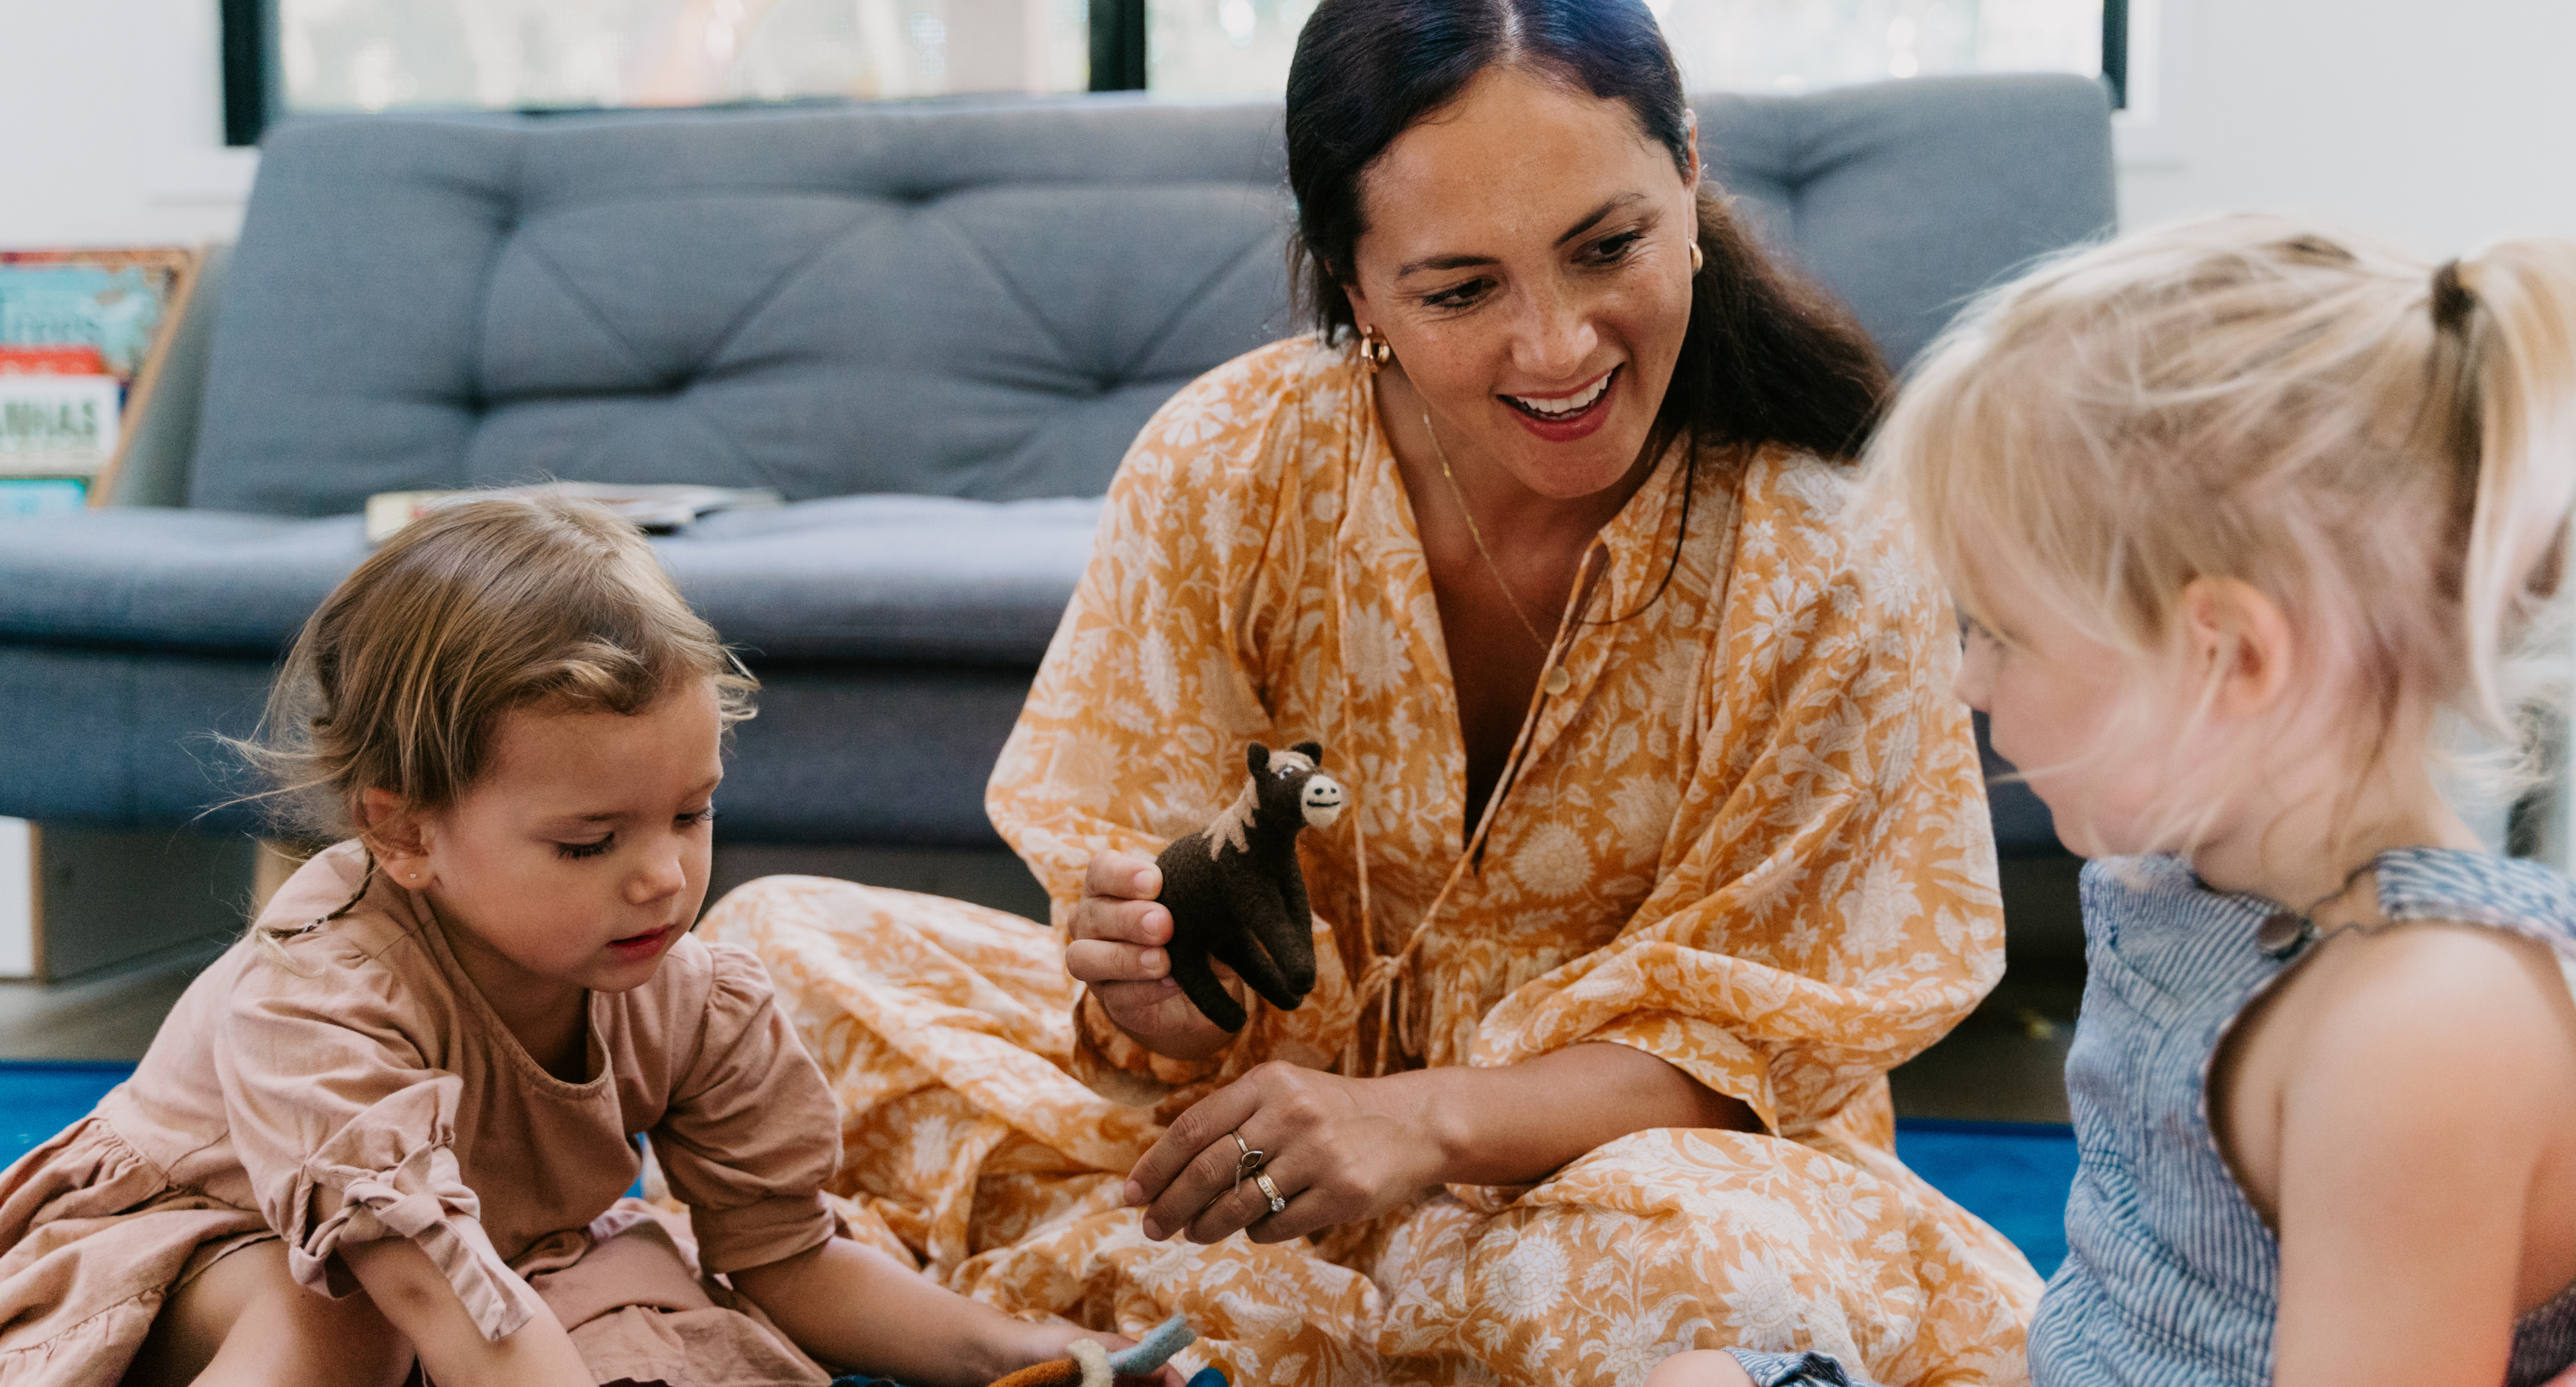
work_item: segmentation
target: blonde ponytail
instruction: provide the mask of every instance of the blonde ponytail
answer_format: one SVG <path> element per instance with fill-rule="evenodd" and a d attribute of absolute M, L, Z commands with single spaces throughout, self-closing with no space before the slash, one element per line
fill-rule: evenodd
<path fill-rule="evenodd" d="M 2576 483 L 2576 242 L 2514 239 L 2442 268 L 2359 238 L 2276 217 L 2238 216 L 2165 227 L 2071 253 L 1978 300 L 1917 363 L 1870 449 L 1872 487 L 1907 506 L 1928 548 L 1970 610 L 1995 611 L 1994 593 L 2042 603 L 2149 675 L 2178 657 L 2182 593 L 2197 578 L 2239 579 L 2266 595 L 2311 642 L 2302 714 L 2376 758 L 2404 719 L 2460 714 L 2504 741 L 2518 741 L 2524 653 L 2557 623 L 2542 613 L 2557 590 Z M 2177 825 L 2206 812 L 2207 800 L 2170 810 Z"/>
<path fill-rule="evenodd" d="M 2433 274 L 2427 309 L 2436 327 L 2433 402 L 2454 412 L 2455 457 L 2474 476 L 2474 499 L 2460 570 L 2469 700 L 2481 719 L 2500 728 L 2511 724 L 2500 673 L 2512 646 L 2559 589 L 2570 510 L 2576 503 L 2576 242 L 2522 239 L 2497 243 L 2471 259 L 2446 263 Z"/>

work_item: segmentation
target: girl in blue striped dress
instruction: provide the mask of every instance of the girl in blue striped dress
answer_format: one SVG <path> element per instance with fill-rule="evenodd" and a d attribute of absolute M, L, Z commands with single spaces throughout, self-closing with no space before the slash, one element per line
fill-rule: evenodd
<path fill-rule="evenodd" d="M 2152 231 L 2058 260 L 1979 303 L 1920 364 L 1873 446 L 1879 494 L 1908 508 L 1956 594 L 1967 648 L 1958 684 L 2082 856 L 2089 976 L 2067 1078 L 2081 1160 L 2067 1215 L 2069 1251 L 2029 1331 L 2037 1387 L 2316 1387 L 2576 1381 L 2576 882 L 2539 864 L 2490 855 L 2438 787 L 2484 780 L 2513 789 L 2515 758 L 2445 753 L 2473 730 L 2504 749 L 2531 743 L 2539 639 L 2565 640 L 2569 513 L 2576 496 L 2576 242 L 2513 240 L 2438 267 L 2306 225 L 2245 216 Z M 1834 1363 L 1745 1352 L 1668 1359 L 1654 1384 L 1842 1382 Z"/>

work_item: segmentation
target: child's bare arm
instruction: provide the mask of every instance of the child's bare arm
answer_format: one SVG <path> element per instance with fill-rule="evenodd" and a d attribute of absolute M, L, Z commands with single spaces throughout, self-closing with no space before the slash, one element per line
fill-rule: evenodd
<path fill-rule="evenodd" d="M 857 1369 L 931 1387 L 980 1387 L 1016 1369 L 1062 1356 L 1072 1338 L 1094 1338 L 1117 1348 L 1128 1341 L 1053 1325 L 1027 1323 L 954 1293 L 878 1251 L 841 1237 L 804 1253 L 729 1274 L 735 1289 L 755 1303 L 805 1351 L 835 1369 Z M 1179 1387 L 1178 1374 L 1167 1366 L 1155 1381 Z"/>
<path fill-rule="evenodd" d="M 838 1237 L 805 1253 L 729 1274 L 735 1289 L 755 1303 L 804 1350 L 834 1369 L 860 1369 L 931 1387 L 980 1387 L 1027 1361 L 1013 1356 L 1014 1332 L 1030 1327 L 950 1292 L 878 1251 Z"/>
<path fill-rule="evenodd" d="M 438 1382 L 490 1384 L 494 1387 L 591 1387 L 593 1379 L 562 1326 L 543 1307 L 525 1326 L 496 1342 L 485 1338 L 445 1277 L 426 1253 L 406 1239 L 390 1238 L 343 1246 L 339 1254 L 381 1313 L 410 1340 L 427 1376 Z"/>
<path fill-rule="evenodd" d="M 2553 1142 L 2564 1143 L 2568 1093 L 2576 1091 L 2563 983 L 2542 949 L 2537 970 L 2489 937 L 2450 929 L 2408 929 L 2362 942 L 2333 974 L 2278 1088 L 2277 1227 L 2281 1235 L 2281 1296 L 2275 1342 L 2275 1382 L 2281 1387 L 2350 1387 L 2421 1382 L 2430 1363 L 2446 1381 L 2502 1381 L 2518 1303 L 2547 1298 L 2525 1282 L 2552 1260 L 2533 1257 L 2534 1185 Z"/>

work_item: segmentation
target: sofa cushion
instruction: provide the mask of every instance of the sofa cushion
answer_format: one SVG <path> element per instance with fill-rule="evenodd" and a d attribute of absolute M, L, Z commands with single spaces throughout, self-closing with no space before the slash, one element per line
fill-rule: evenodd
<path fill-rule="evenodd" d="M 710 516 L 685 534 L 656 540 L 656 548 L 691 603 L 750 658 L 834 662 L 967 662 L 1033 667 L 1047 645 L 1089 554 L 1100 503 L 1094 498 L 997 503 L 919 496 L 856 496 Z M 34 520 L 0 520 L 0 639 L 47 644 L 275 656 L 319 603 L 368 553 L 357 516 L 302 520 L 196 511 L 125 508 Z"/>
<path fill-rule="evenodd" d="M 710 516 L 686 534 L 657 542 L 664 561 L 694 605 L 754 660 L 986 663 L 1032 670 L 1044 654 L 1088 560 L 1101 506 L 1098 497 L 993 503 L 940 497 L 859 496 Z"/>

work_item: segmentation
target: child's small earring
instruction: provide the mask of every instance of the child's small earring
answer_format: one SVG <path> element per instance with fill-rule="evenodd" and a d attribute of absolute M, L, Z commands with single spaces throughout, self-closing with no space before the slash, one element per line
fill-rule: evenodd
<path fill-rule="evenodd" d="M 1363 327 L 1359 355 L 1373 376 L 1392 360 L 1392 346 L 1376 334 L 1373 327 Z"/>

